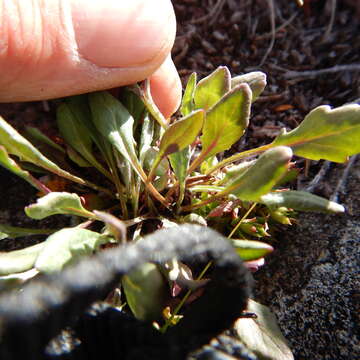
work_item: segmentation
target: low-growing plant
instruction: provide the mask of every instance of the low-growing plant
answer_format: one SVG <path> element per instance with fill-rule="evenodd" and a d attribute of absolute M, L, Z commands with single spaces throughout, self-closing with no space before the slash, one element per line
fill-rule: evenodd
<path fill-rule="evenodd" d="M 310 193 L 288 189 L 299 172 L 293 155 L 313 160 L 325 159 L 336 162 L 346 162 L 349 156 L 360 152 L 360 105 L 350 104 L 333 109 L 328 106 L 320 106 L 309 113 L 298 127 L 288 132 L 284 128 L 272 143 L 219 159 L 219 155 L 236 143 L 244 134 L 249 123 L 251 105 L 262 92 L 266 84 L 266 75 L 258 71 L 232 78 L 227 67 L 220 67 L 198 83 L 195 72 L 190 76 L 183 97 L 179 116 L 170 121 L 164 118 L 152 100 L 148 81 L 122 88 L 116 97 L 107 92 L 99 92 L 63 99 L 57 109 L 57 126 L 62 143 L 57 143 L 38 129 L 28 128 L 26 134 L 22 135 L 0 117 L 0 164 L 27 181 L 38 190 L 38 200 L 24 209 L 28 217 L 35 219 L 42 219 L 55 214 L 66 214 L 80 219 L 77 225 L 63 229 L 24 229 L 0 224 L 0 236 L 4 238 L 43 233 L 50 234 L 44 242 L 23 249 L 0 254 L 0 275 L 4 284 L 23 281 L 40 273 L 52 273 L 86 255 L 90 255 L 104 248 L 133 241 L 141 241 L 143 236 L 160 228 L 175 227 L 183 223 L 195 223 L 214 228 L 226 236 L 250 269 L 256 269 L 263 264 L 264 258 L 273 248 L 262 240 L 271 234 L 276 223 L 290 225 L 295 211 L 345 212 L 343 206 Z M 162 264 L 147 263 L 122 279 L 121 288 L 124 296 L 118 298 L 113 294 L 110 300 L 124 306 L 125 301 L 135 316 L 140 319 L 160 322 L 166 318 L 162 331 L 179 320 L 178 310 L 192 292 L 199 297 L 199 289 L 207 280 L 202 279 L 207 268 L 196 278 L 187 265 L 175 260 Z M 177 301 L 164 301 L 169 293 L 175 299 L 184 290 L 189 291 L 176 308 Z"/>

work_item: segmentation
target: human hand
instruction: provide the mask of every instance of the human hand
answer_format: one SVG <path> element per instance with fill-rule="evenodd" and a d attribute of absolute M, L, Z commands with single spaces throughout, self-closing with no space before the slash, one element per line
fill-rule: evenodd
<path fill-rule="evenodd" d="M 175 16 L 170 0 L 133 0 L 129 1 L 123 0 L 0 0 L 0 102 L 41 100 L 111 88 L 133 83 L 150 77 L 152 96 L 165 117 L 169 117 L 178 107 L 181 94 L 181 84 L 177 73 L 169 54 L 174 41 L 176 28 Z"/>

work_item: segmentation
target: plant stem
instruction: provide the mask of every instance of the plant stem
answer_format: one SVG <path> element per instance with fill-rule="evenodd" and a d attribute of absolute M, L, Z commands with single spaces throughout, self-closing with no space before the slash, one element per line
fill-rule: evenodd
<path fill-rule="evenodd" d="M 189 174 L 193 171 L 201 164 L 204 159 L 206 155 L 205 153 L 201 153 L 192 163 L 188 169 L 187 172 L 187 174 Z"/>
<path fill-rule="evenodd" d="M 162 196 L 148 179 L 144 171 L 141 166 L 135 168 L 137 170 L 139 175 L 150 193 L 151 194 L 162 204 L 167 208 L 169 207 L 169 204 L 163 196 Z"/>
<path fill-rule="evenodd" d="M 85 180 L 81 178 L 61 170 L 62 171 L 55 171 L 48 169 L 57 175 L 61 177 L 65 178 L 74 182 L 91 188 L 97 191 L 103 192 L 113 197 L 113 193 L 108 189 L 101 186 L 99 186 L 87 180 Z"/>
<path fill-rule="evenodd" d="M 124 188 L 120 180 L 118 173 L 117 167 L 113 155 L 109 156 L 106 156 L 107 163 L 109 167 L 111 175 L 112 175 L 112 181 L 114 182 L 120 203 L 121 208 L 122 212 L 123 218 L 127 219 L 128 217 L 128 210 L 126 204 L 126 200 L 123 195 L 124 191 Z"/>
<path fill-rule="evenodd" d="M 180 310 L 183 306 L 191 294 L 192 292 L 192 290 L 188 290 L 187 292 L 181 301 L 175 309 L 173 313 L 174 314 L 171 314 L 170 318 L 166 320 L 166 322 L 162 328 L 160 330 L 161 333 L 165 333 L 168 328 L 177 314 L 178 314 Z M 212 263 L 210 260 L 197 278 L 196 280 L 201 280 L 209 268 L 212 264 Z"/>
<path fill-rule="evenodd" d="M 244 215 L 233 229 L 229 235 L 228 236 L 229 240 L 230 239 L 239 227 L 244 220 L 245 220 L 255 207 L 257 204 L 258 203 L 253 203 L 253 204 Z"/>

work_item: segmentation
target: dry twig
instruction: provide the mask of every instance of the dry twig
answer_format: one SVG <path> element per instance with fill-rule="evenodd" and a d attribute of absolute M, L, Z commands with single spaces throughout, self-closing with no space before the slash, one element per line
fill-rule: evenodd
<path fill-rule="evenodd" d="M 355 64 L 335 65 L 334 67 L 316 70 L 302 71 L 288 71 L 283 75 L 285 79 L 290 79 L 302 77 L 307 77 L 312 78 L 326 74 L 331 73 L 333 73 L 345 71 L 360 71 L 360 64 L 353 63 Z"/>
<path fill-rule="evenodd" d="M 322 41 L 322 42 L 326 42 L 329 37 L 334 25 L 335 17 L 336 12 L 337 0 L 331 0 L 331 14 L 329 23 L 327 28 L 323 36 Z"/>
<path fill-rule="evenodd" d="M 226 1 L 227 0 L 218 0 L 214 7 L 212 8 L 208 14 L 200 18 L 192 20 L 191 21 L 192 24 L 199 24 L 209 20 L 209 25 L 213 25 L 216 21 Z"/>
<path fill-rule="evenodd" d="M 337 202 L 338 200 L 339 193 L 343 192 L 345 185 L 346 182 L 351 168 L 354 164 L 358 156 L 359 155 L 354 155 L 356 156 L 351 157 L 344 170 L 343 171 L 342 175 L 338 181 L 338 182 L 334 191 L 331 197 L 330 198 L 331 201 L 333 201 Z"/>
<path fill-rule="evenodd" d="M 275 16 L 274 1 L 272 0 L 268 0 L 270 17 L 271 29 L 271 40 L 269 46 L 260 63 L 259 66 L 260 67 L 263 65 L 271 51 L 272 51 L 275 41 Z"/>

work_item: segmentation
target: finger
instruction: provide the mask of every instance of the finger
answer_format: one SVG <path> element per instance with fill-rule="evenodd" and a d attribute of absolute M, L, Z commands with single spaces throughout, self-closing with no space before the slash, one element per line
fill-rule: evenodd
<path fill-rule="evenodd" d="M 160 110 L 166 118 L 170 117 L 178 108 L 180 104 L 182 89 L 180 79 L 174 64 L 169 56 L 156 72 L 150 77 L 151 93 L 154 101 Z"/>
<path fill-rule="evenodd" d="M 174 12 L 170 0 L 157 0 L 155 7 L 153 1 L 143 0 L 23 0 L 11 1 L 3 0 L 0 9 L 0 66 L 2 73 L 0 80 L 0 101 L 5 102 L 47 99 L 115 87 L 140 81 L 150 76 L 164 61 L 168 55 L 173 44 L 176 29 Z"/>

